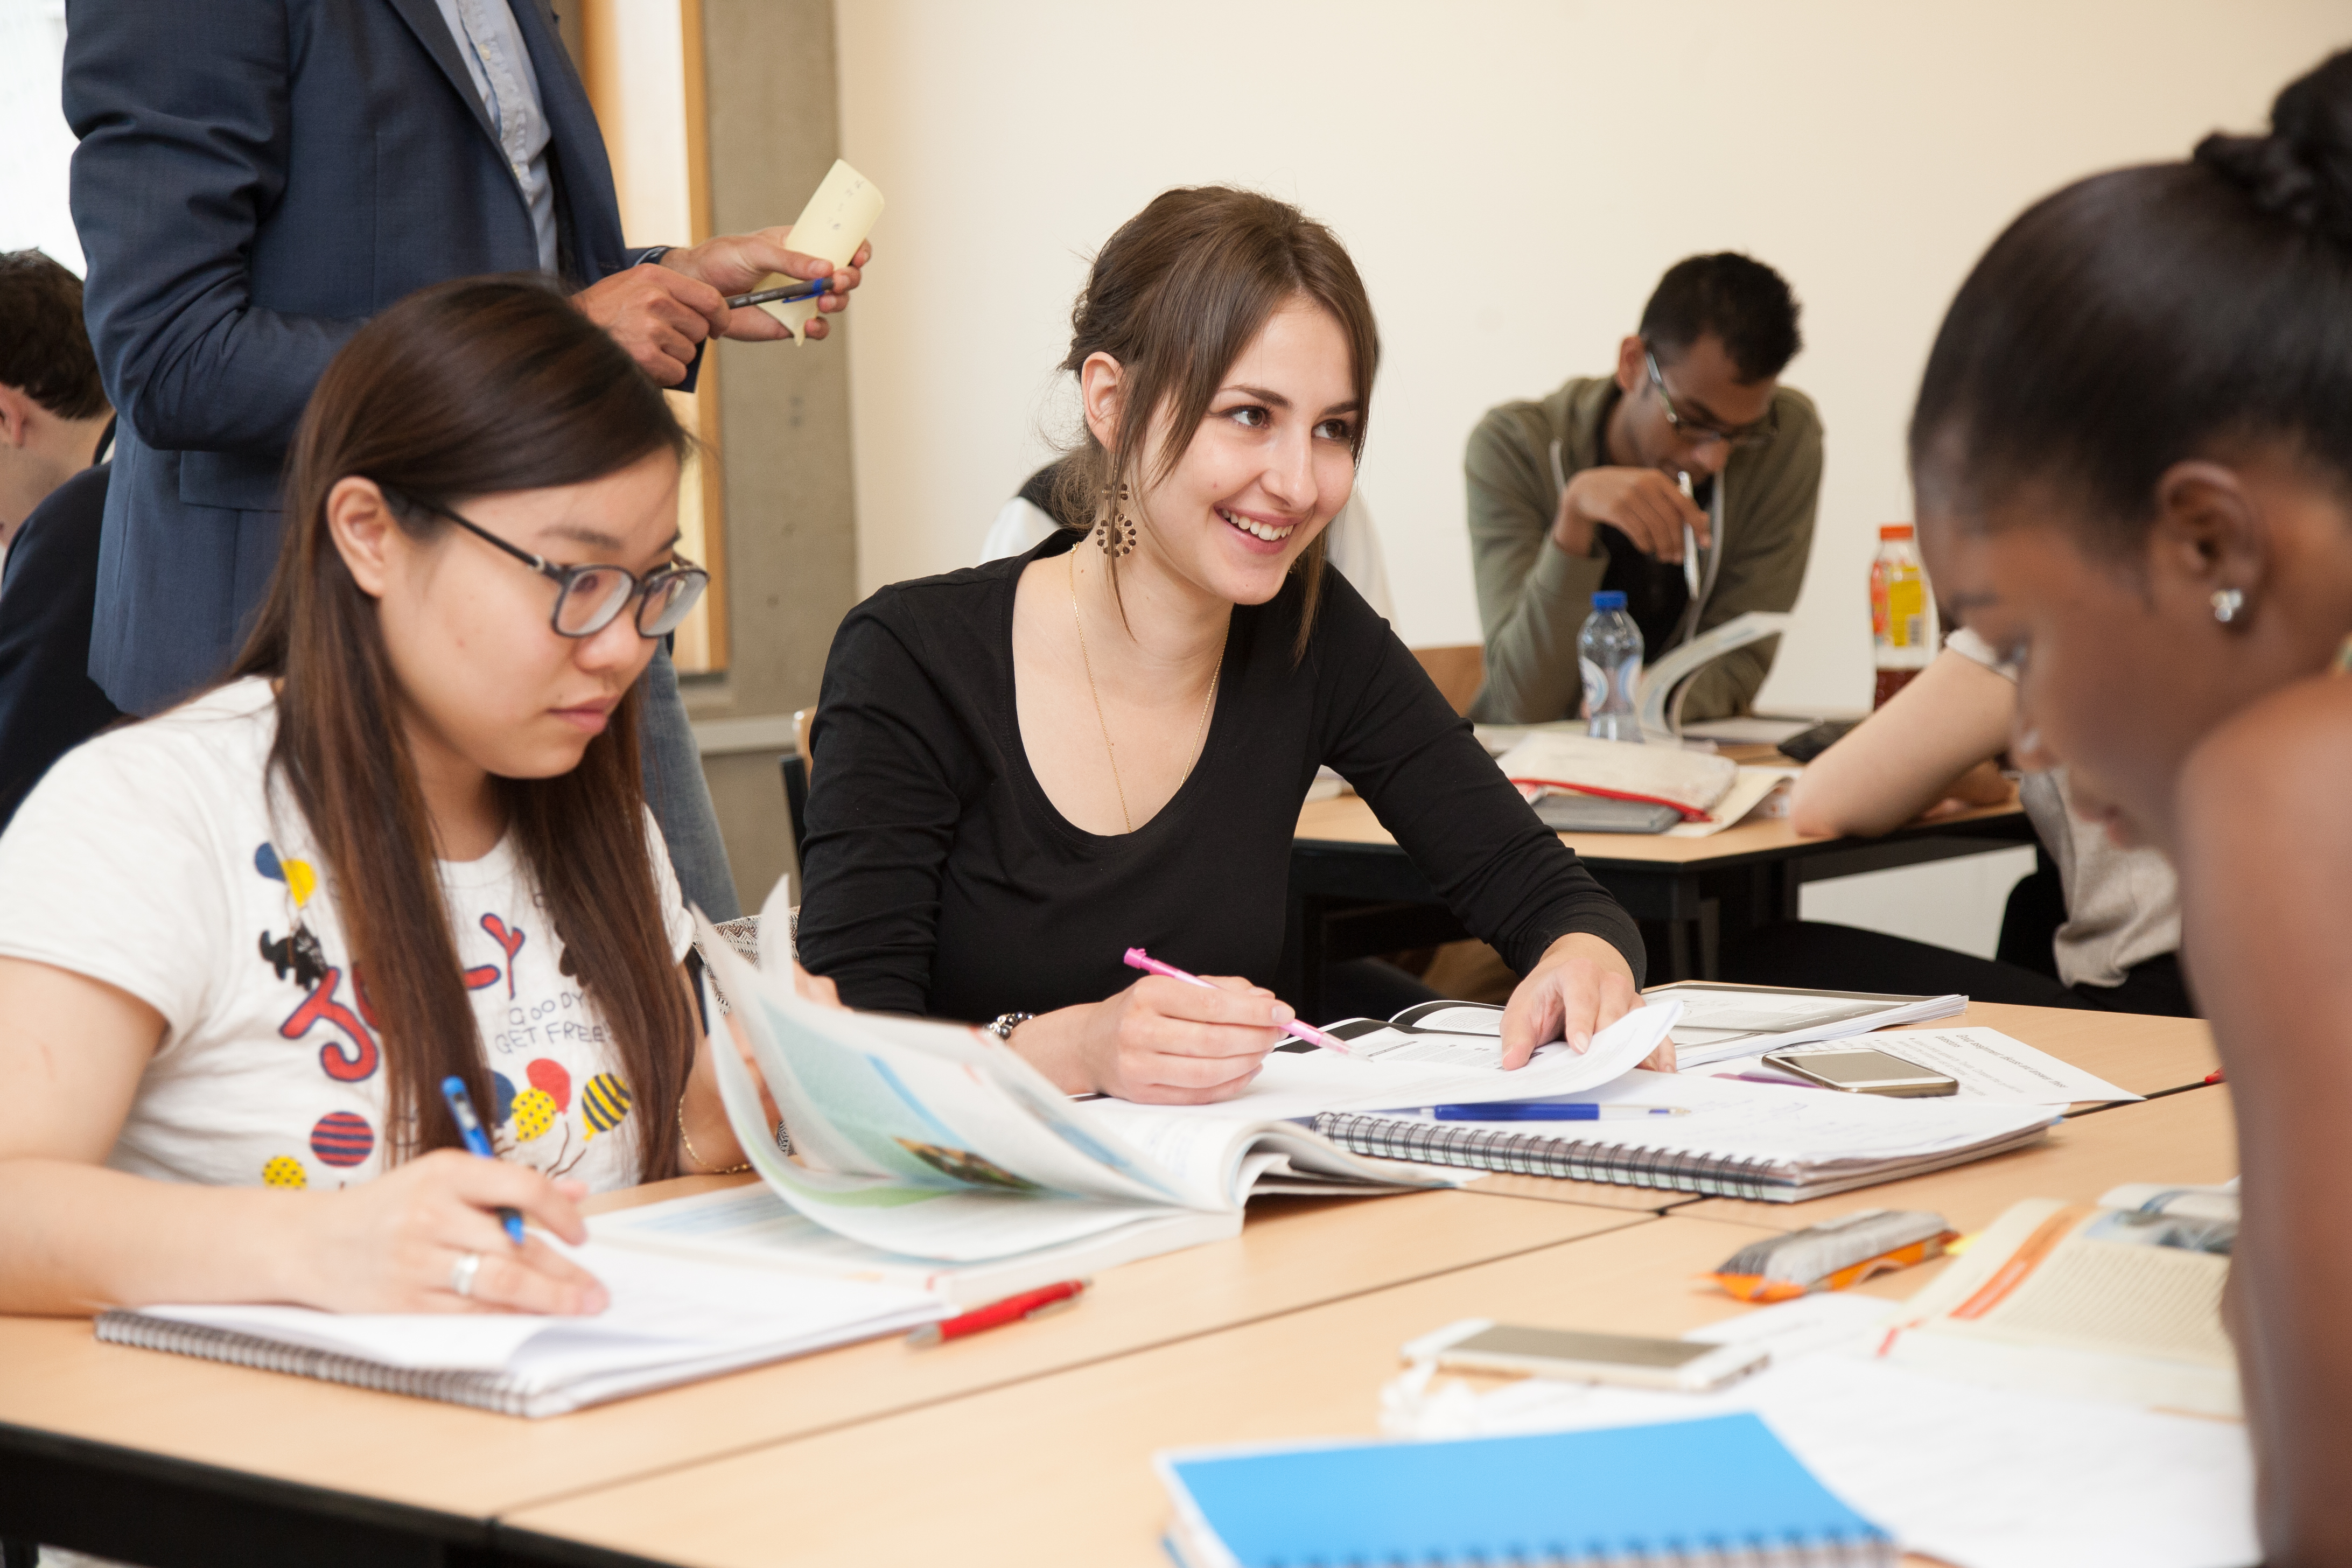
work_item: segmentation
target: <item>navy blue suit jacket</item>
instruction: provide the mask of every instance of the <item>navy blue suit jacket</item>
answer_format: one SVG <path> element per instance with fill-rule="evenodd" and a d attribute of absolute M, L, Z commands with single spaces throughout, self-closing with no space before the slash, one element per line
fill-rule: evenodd
<path fill-rule="evenodd" d="M 63 107 L 79 142 L 71 164 L 71 205 L 88 263 L 84 311 L 106 387 L 121 421 L 106 507 L 89 673 L 121 708 L 151 713 L 225 673 L 260 601 L 278 553 L 282 459 L 313 386 L 333 354 L 372 316 L 418 288 L 465 275 L 537 270 L 540 258 L 528 205 L 435 0 L 68 0 Z M 591 107 L 545 0 L 510 0 L 538 78 L 556 195 L 561 272 L 577 288 L 639 260 L 625 247 L 610 167 Z"/>

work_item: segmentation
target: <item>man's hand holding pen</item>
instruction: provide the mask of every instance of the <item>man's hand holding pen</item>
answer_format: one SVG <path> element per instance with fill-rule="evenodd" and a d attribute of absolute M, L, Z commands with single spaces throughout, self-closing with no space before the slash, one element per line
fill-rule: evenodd
<path fill-rule="evenodd" d="M 744 292 L 772 273 L 806 280 L 827 279 L 827 291 L 817 300 L 819 313 L 804 329 L 809 339 L 824 338 L 829 330 L 824 316 L 845 309 L 847 293 L 862 282 L 862 268 L 870 259 L 871 245 L 861 246 L 849 266 L 840 267 L 789 248 L 790 226 L 778 226 L 747 234 L 720 236 L 693 247 L 670 248 L 656 263 L 623 269 L 574 294 L 574 304 L 613 336 L 659 384 L 673 386 L 682 383 L 701 344 L 715 333 L 745 341 L 769 341 L 792 335 L 784 325 L 756 306 L 730 310 L 727 297 Z"/>

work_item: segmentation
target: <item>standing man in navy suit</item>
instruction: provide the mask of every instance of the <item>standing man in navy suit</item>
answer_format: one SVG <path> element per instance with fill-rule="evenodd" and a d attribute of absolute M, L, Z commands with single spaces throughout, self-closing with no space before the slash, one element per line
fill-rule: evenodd
<path fill-rule="evenodd" d="M 89 674 L 120 708 L 152 713 L 226 673 L 277 559 L 283 456 L 318 375 L 370 317 L 415 289 L 457 276 L 534 270 L 549 273 L 661 384 L 688 390 L 710 334 L 761 341 L 789 334 L 763 311 L 724 304 L 770 273 L 835 279 L 822 309 L 837 312 L 860 275 L 787 249 L 787 227 L 719 237 L 686 248 L 625 247 L 604 141 L 545 0 L 68 0 L 63 107 L 79 142 L 72 164 L 71 205 L 89 265 L 85 311 L 105 385 L 121 419 L 106 503 Z M 740 912 L 667 653 L 648 668 L 642 709 L 647 789 L 687 895 L 715 920 Z"/>

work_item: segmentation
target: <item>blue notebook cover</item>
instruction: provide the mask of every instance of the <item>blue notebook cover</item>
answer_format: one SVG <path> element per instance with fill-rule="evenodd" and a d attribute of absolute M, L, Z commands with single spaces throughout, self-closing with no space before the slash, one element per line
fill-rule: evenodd
<path fill-rule="evenodd" d="M 1180 1533 L 1211 1560 L 1253 1568 L 1337 1568 L 1342 1564 L 1570 1563 L 1645 1556 L 1667 1561 L 1744 1549 L 1767 1561 L 1784 1554 L 1810 1562 L 1893 1563 L 1894 1540 L 1831 1494 L 1756 1415 L 1741 1414 L 1688 1422 L 1505 1437 L 1162 1455 L 1157 1462 L 1180 1510 Z"/>

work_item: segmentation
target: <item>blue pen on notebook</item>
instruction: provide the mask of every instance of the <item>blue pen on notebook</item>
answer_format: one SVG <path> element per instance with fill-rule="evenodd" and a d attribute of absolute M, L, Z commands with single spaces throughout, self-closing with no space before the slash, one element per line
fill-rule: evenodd
<path fill-rule="evenodd" d="M 1549 1121 L 1624 1120 L 1691 1114 L 1687 1107 L 1602 1104 L 1589 1102 L 1503 1102 L 1478 1104 L 1448 1104 L 1425 1108 L 1433 1120 L 1472 1121 Z"/>
<path fill-rule="evenodd" d="M 818 299 L 831 289 L 831 277 L 807 283 L 792 285 L 729 297 L 724 301 L 731 310 L 775 302 L 791 302 Z"/>
<path fill-rule="evenodd" d="M 480 1157 L 496 1160 L 496 1153 L 478 1118 L 463 1079 L 452 1074 L 442 1081 L 442 1092 L 468 1149 Z M 496 1210 L 512 1244 L 520 1247 L 525 1244 L 524 1227 L 519 1211 L 509 1206 Z"/>

